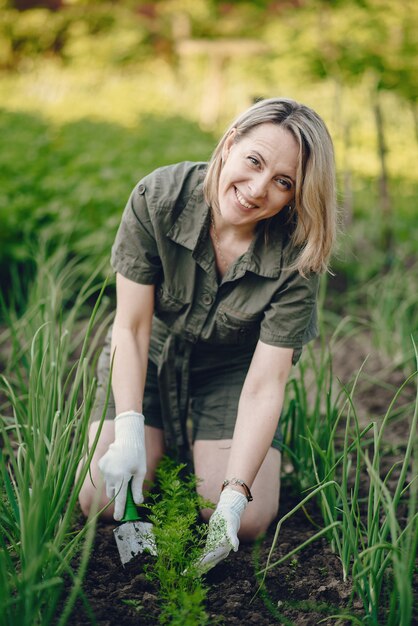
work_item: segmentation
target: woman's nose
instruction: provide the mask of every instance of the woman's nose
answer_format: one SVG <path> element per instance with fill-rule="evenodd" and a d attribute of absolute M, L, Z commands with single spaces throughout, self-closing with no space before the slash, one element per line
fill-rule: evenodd
<path fill-rule="evenodd" d="M 264 198 L 267 193 L 267 180 L 262 177 L 258 177 L 252 179 L 248 184 L 249 194 L 250 192 L 251 197 L 255 199 L 260 198 Z"/>

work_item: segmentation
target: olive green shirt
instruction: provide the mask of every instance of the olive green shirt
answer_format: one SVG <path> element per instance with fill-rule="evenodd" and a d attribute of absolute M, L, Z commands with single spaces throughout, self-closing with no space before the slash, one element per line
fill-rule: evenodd
<path fill-rule="evenodd" d="M 186 162 L 160 168 L 144 178 L 134 189 L 125 209 L 112 251 L 112 268 L 133 282 L 156 285 L 155 316 L 167 326 L 172 333 L 194 344 L 202 341 L 209 344 L 238 345 L 253 349 L 259 339 L 266 344 L 294 349 L 293 362 L 298 362 L 303 345 L 317 335 L 316 308 L 318 275 L 313 273 L 305 277 L 289 267 L 299 251 L 291 245 L 288 226 L 280 219 L 271 219 L 267 240 L 264 228 L 259 228 L 248 250 L 233 263 L 220 282 L 217 275 L 214 252 L 210 236 L 210 211 L 203 194 L 203 181 L 208 164 Z"/>

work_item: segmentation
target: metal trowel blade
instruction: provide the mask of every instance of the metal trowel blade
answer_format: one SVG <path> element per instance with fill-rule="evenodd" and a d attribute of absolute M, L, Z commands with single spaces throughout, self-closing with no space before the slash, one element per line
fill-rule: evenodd
<path fill-rule="evenodd" d="M 130 522 L 125 522 L 113 530 L 121 561 L 124 566 L 127 563 L 138 554 L 146 551 L 155 556 L 157 555 L 155 540 L 153 532 L 153 525 L 149 522 Z"/>

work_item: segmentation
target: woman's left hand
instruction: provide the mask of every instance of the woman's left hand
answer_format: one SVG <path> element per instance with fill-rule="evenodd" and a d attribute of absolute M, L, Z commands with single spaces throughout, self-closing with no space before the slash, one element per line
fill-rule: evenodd
<path fill-rule="evenodd" d="M 219 502 L 215 511 L 210 518 L 207 538 L 203 554 L 195 566 L 198 574 L 201 575 L 207 572 L 228 556 L 232 549 L 235 553 L 239 547 L 238 533 L 241 517 L 247 505 L 247 498 L 241 493 L 232 489 L 225 489 L 220 496 Z"/>

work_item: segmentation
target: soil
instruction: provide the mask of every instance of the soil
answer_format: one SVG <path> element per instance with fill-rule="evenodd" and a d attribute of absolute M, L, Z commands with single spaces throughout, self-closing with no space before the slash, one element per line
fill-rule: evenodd
<path fill-rule="evenodd" d="M 272 570 L 268 575 L 264 591 L 253 598 L 259 586 L 256 577 L 257 563 L 265 563 L 273 538 L 276 525 L 272 524 L 264 540 L 258 545 L 242 544 L 239 549 L 205 576 L 205 582 L 208 589 L 206 608 L 210 624 L 228 624 L 267 626 L 274 624 L 287 623 L 302 625 L 315 624 L 325 618 L 324 625 L 335 624 L 335 620 L 327 619 L 329 615 L 335 614 L 348 605 L 351 590 L 349 583 L 342 582 L 342 572 L 338 558 L 332 553 L 326 541 L 322 540 L 312 544 L 301 553 Z M 158 595 L 158 588 L 147 580 L 144 568 L 152 565 L 153 557 L 149 555 L 139 555 L 124 567 L 121 565 L 113 534 L 113 525 L 99 524 L 94 548 L 84 586 L 86 594 L 99 626 L 132 626 L 136 625 L 157 626 L 161 607 Z M 284 527 L 274 553 L 274 560 L 282 557 L 314 533 L 313 527 L 301 513 L 293 517 L 290 524 Z M 80 602 L 71 616 L 70 624 L 86 626 L 92 623 Z M 297 499 L 284 489 L 279 517 L 297 503 Z M 281 621 L 280 616 L 285 617 L 288 621 Z"/>
<path fill-rule="evenodd" d="M 333 617 L 348 609 L 362 621 L 362 604 L 351 596 L 350 582 L 343 582 L 341 565 L 324 538 L 316 541 L 295 556 L 269 571 L 263 591 L 255 596 L 258 585 L 256 572 L 266 561 L 274 536 L 277 520 L 301 500 L 300 494 L 295 493 L 289 480 L 283 481 L 279 515 L 259 545 L 242 544 L 239 549 L 205 576 L 205 581 L 208 591 L 205 605 L 210 624 L 229 624 L 268 626 L 275 624 L 293 624 L 299 626 L 348 624 L 353 622 Z M 124 567 L 121 566 L 114 538 L 112 525 L 99 522 L 94 546 L 83 588 L 87 599 L 99 626 L 154 626 L 158 624 L 161 607 L 157 587 L 147 580 L 144 569 L 146 565 L 151 566 L 153 557 L 149 555 L 139 555 Z M 352 379 L 368 353 L 372 355 L 367 364 L 365 382 L 359 385 L 356 396 L 359 415 L 363 422 L 383 418 L 395 391 L 402 382 L 403 376 L 397 371 L 391 371 L 374 353 L 368 337 L 364 335 L 349 339 L 336 355 L 334 366 L 336 376 L 345 383 Z M 280 558 L 315 534 L 315 528 L 302 512 L 292 517 L 283 526 L 274 553 L 274 560 Z M 402 455 L 408 431 L 407 419 L 393 421 L 387 435 L 387 468 Z M 74 610 L 69 623 L 75 626 L 86 626 L 92 623 L 80 601 Z M 387 370 L 384 384 L 372 387 L 368 381 L 377 374 Z M 413 401 L 414 389 L 406 389 L 401 401 L 405 405 Z M 322 525 L 318 514 L 314 510 L 309 513 Z M 81 514 L 77 523 L 83 524 Z"/>
<path fill-rule="evenodd" d="M 315 541 L 292 558 L 269 571 L 264 589 L 255 596 L 258 587 L 256 573 L 265 562 L 272 543 L 278 520 L 301 500 L 301 494 L 296 493 L 290 480 L 283 480 L 280 509 L 277 519 L 272 524 L 263 540 L 257 545 L 242 544 L 239 549 L 205 576 L 204 580 L 208 591 L 205 605 L 210 624 L 270 626 L 276 624 L 287 624 L 301 626 L 348 624 L 353 622 L 332 617 L 346 610 L 357 615 L 362 624 L 362 607 L 356 598 L 352 599 L 350 583 L 343 581 L 341 564 L 325 539 Z M 145 566 L 152 567 L 152 555 L 139 555 L 123 568 L 121 564 L 113 535 L 114 525 L 98 522 L 94 546 L 83 585 L 85 598 L 95 618 L 95 622 L 90 618 L 84 602 L 78 601 L 69 620 L 70 626 L 85 626 L 95 623 L 99 626 L 157 626 L 161 609 L 158 587 L 146 579 Z M 365 332 L 347 339 L 334 351 L 333 364 L 335 377 L 346 384 L 353 378 L 368 356 L 355 396 L 356 409 L 363 424 L 383 417 L 397 389 L 406 377 L 401 371 L 391 369 L 390 363 L 383 361 L 371 344 L 370 336 Z M 314 526 L 302 512 L 288 519 L 283 526 L 274 553 L 273 560 L 280 558 L 305 541 L 316 532 Z M 402 457 L 408 432 L 408 419 L 394 419 L 385 436 L 385 468 L 391 467 L 394 461 Z M 415 392 L 412 384 L 401 397 L 400 402 L 403 406 L 413 405 Z M 75 526 L 80 528 L 85 522 L 80 511 Z M 318 512 L 310 511 L 311 516 L 322 526 Z M 418 608 L 413 621 L 418 624 Z M 418 595 L 418 579 L 414 588 Z"/>

